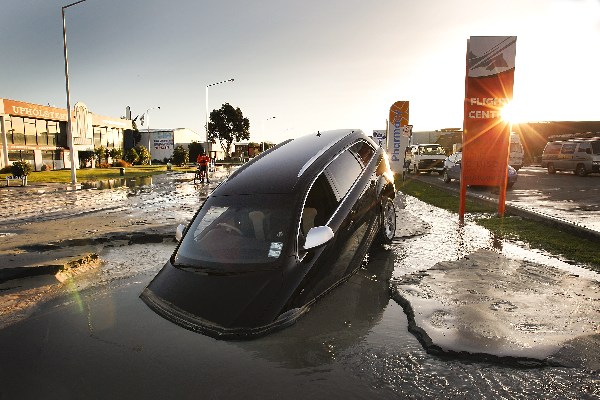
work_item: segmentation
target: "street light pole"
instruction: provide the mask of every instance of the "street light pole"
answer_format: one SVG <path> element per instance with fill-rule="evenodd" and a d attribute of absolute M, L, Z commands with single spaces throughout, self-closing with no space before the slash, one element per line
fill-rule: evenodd
<path fill-rule="evenodd" d="M 152 165 L 151 143 L 150 124 L 149 111 L 153 109 L 159 109 L 160 111 L 160 106 L 148 108 L 145 114 L 147 123 L 148 146 L 148 150 L 150 158 L 149 159 L 149 165 Z"/>
<path fill-rule="evenodd" d="M 208 89 L 209 87 L 218 85 L 224 83 L 228 82 L 232 82 L 235 80 L 233 78 L 219 82 L 207 85 L 206 88 L 205 93 L 206 97 L 205 101 L 206 111 L 206 123 L 205 127 L 206 141 L 208 144 L 208 129 L 209 115 L 208 94 Z"/>
<path fill-rule="evenodd" d="M 68 143 L 70 150 L 71 173 L 72 185 L 75 186 L 77 182 L 75 160 L 75 154 L 71 117 L 70 94 L 70 88 L 68 70 L 68 57 L 67 52 L 66 29 L 65 9 L 83 2 L 87 0 L 81 0 L 62 7 L 63 36 L 64 51 L 65 69 L 66 90 L 67 104 L 67 133 Z"/>
<path fill-rule="evenodd" d="M 268 118 L 263 122 L 262 132 L 263 138 L 263 140 L 261 142 L 261 151 L 264 151 L 264 142 L 265 130 L 265 126 L 266 122 L 272 119 L 274 119 L 277 117 L 273 116 Z"/>

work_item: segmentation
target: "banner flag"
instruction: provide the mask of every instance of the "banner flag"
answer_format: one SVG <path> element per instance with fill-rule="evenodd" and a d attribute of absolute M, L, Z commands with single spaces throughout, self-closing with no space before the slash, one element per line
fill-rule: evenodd
<path fill-rule="evenodd" d="M 504 196 L 501 196 L 501 214 L 503 213 L 506 185 L 509 151 L 510 123 L 502 119 L 502 108 L 512 100 L 513 94 L 516 48 L 516 36 L 474 36 L 467 41 L 467 62 L 465 86 L 464 119 L 462 146 L 461 185 L 461 198 L 463 185 L 467 185 L 500 186 Z"/>
<path fill-rule="evenodd" d="M 409 116 L 409 101 L 397 101 L 390 107 L 387 131 L 387 151 L 391 169 L 395 173 L 402 173 L 404 169 L 405 154 L 410 138 L 410 134 L 412 127 L 408 128 Z"/>

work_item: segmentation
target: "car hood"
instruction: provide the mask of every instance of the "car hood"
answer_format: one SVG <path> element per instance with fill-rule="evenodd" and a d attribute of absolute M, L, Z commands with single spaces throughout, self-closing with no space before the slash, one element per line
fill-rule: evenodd
<path fill-rule="evenodd" d="M 275 329 L 292 324 L 305 310 L 299 309 L 280 317 L 281 305 L 288 299 L 279 299 L 284 279 L 281 270 L 248 271 L 237 274 L 214 274 L 203 272 L 194 272 L 174 267 L 169 261 L 143 292 L 140 296 L 147 305 L 161 316 L 185 328 L 218 338 L 247 338 L 267 333 Z"/>

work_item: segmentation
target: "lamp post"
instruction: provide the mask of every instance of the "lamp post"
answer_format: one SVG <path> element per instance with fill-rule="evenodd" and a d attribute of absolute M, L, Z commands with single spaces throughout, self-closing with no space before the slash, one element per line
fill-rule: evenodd
<path fill-rule="evenodd" d="M 264 150 L 264 142 L 265 130 L 265 126 L 266 122 L 272 119 L 274 119 L 277 117 L 273 116 L 268 118 L 263 122 L 262 132 L 263 138 L 263 139 L 261 142 L 261 152 L 265 151 Z"/>
<path fill-rule="evenodd" d="M 206 92 L 205 90 L 206 97 L 205 101 L 206 109 L 206 124 L 205 128 L 206 138 L 207 144 L 208 142 L 208 127 L 209 115 L 208 94 L 208 89 L 209 87 L 218 85 L 224 83 L 228 82 L 232 82 L 235 80 L 233 78 L 219 82 L 210 84 L 206 86 Z"/>
<path fill-rule="evenodd" d="M 150 123 L 149 112 L 149 111 L 155 109 L 156 109 L 160 110 L 160 106 L 156 106 L 156 107 L 149 108 L 144 115 L 147 122 L 147 126 L 148 144 L 148 150 L 150 158 L 149 159 L 149 165 L 152 165 L 151 143 Z"/>
<path fill-rule="evenodd" d="M 83 2 L 87 0 L 81 0 L 62 7 L 63 36 L 64 51 L 65 69 L 66 90 L 67 104 L 67 131 L 68 143 L 70 150 L 71 173 L 72 185 L 75 186 L 77 182 L 75 160 L 75 154 L 71 117 L 70 94 L 70 88 L 68 70 L 68 57 L 67 52 L 66 29 L 65 9 Z"/>

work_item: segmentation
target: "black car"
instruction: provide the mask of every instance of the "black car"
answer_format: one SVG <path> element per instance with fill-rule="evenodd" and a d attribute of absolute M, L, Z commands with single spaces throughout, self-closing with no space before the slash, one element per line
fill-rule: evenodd
<path fill-rule="evenodd" d="M 359 267 L 372 243 L 391 243 L 395 233 L 396 219 L 394 203 L 395 189 L 392 173 L 385 152 L 360 130 L 337 130 L 313 134 L 284 142 L 255 158 L 240 168 L 214 190 L 201 207 L 189 225 L 179 231 L 180 242 L 170 259 L 140 296 L 147 305 L 165 318 L 188 329 L 218 338 L 239 339 L 255 337 L 292 324 L 318 299 L 351 276 Z"/>

